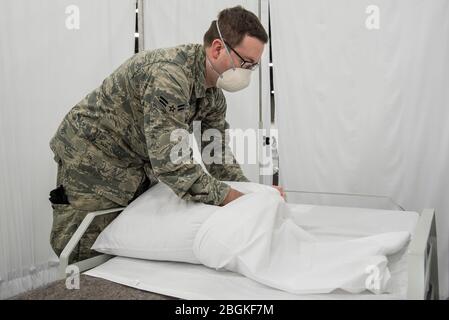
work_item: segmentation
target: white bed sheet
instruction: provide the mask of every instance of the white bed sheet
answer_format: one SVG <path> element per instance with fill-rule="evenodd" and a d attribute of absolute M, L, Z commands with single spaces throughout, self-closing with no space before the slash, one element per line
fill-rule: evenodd
<path fill-rule="evenodd" d="M 366 291 L 361 294 L 352 294 L 337 290 L 330 294 L 320 294 L 298 295 L 292 294 L 266 286 L 236 273 L 227 271 L 217 271 L 204 266 L 178 262 L 152 261 L 120 257 L 116 257 L 99 266 L 84 273 L 88 275 L 101 278 L 139 289 L 176 297 L 184 299 L 253 299 L 257 300 L 272 299 L 294 299 L 298 300 L 317 299 L 405 299 L 407 288 L 407 246 L 398 253 L 388 257 L 388 266 L 392 276 L 389 286 L 390 293 L 377 295 Z M 343 207 L 332 207 L 295 204 L 290 204 L 295 212 L 296 223 L 315 235 L 325 240 L 352 238 L 393 231 L 409 231 L 412 235 L 419 216 L 417 212 L 411 212 Z"/>

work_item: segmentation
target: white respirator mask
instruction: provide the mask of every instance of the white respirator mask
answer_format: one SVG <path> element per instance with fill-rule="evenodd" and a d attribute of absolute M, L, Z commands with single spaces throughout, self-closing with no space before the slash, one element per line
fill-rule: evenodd
<path fill-rule="evenodd" d="M 216 83 L 216 87 L 217 87 L 229 92 L 235 92 L 243 89 L 247 87 L 250 83 L 252 70 L 248 69 L 240 68 L 236 68 L 233 60 L 231 56 L 228 48 L 222 36 L 218 25 L 218 21 L 216 21 L 216 25 L 220 38 L 223 43 L 227 53 L 231 61 L 233 67 L 227 70 L 220 74 L 216 70 L 213 66 L 209 59 L 206 57 L 208 62 L 211 67 L 219 76 Z"/>

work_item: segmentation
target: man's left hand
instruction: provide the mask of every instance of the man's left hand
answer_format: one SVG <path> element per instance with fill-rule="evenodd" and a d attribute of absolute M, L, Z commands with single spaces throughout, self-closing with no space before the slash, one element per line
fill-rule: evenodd
<path fill-rule="evenodd" d="M 280 193 L 281 195 L 284 199 L 285 201 L 285 197 L 286 195 L 283 189 L 283 187 L 274 185 L 272 186 L 277 189 Z"/>

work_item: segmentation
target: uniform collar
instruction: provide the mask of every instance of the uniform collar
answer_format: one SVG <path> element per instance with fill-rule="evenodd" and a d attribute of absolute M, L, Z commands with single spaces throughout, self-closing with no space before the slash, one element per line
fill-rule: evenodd
<path fill-rule="evenodd" d="M 206 96 L 205 77 L 205 66 L 206 58 L 205 49 L 203 45 L 199 45 L 201 46 L 198 46 L 194 67 L 195 80 L 194 87 L 196 98 L 202 98 Z"/>

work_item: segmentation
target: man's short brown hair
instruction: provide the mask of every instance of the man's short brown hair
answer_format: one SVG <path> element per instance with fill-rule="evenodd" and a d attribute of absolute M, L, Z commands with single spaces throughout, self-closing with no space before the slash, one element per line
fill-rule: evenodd
<path fill-rule="evenodd" d="M 225 41 L 232 47 L 238 46 L 246 35 L 254 37 L 267 44 L 268 36 L 264 28 L 255 14 L 245 9 L 241 6 L 235 6 L 235 7 L 224 9 L 218 15 L 218 22 L 221 33 Z M 213 20 L 203 39 L 205 47 L 209 47 L 215 39 L 220 38 L 216 25 L 216 20 Z"/>

